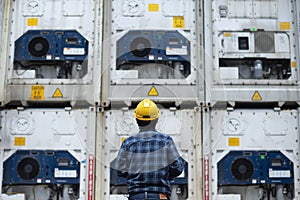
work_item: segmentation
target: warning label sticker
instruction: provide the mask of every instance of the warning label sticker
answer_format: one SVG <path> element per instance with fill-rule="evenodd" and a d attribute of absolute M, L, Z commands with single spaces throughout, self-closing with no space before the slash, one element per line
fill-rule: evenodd
<path fill-rule="evenodd" d="M 240 146 L 240 138 L 228 138 L 228 146 Z"/>
<path fill-rule="evenodd" d="M 184 17 L 182 16 L 174 16 L 173 19 L 173 28 L 184 28 Z"/>
<path fill-rule="evenodd" d="M 148 96 L 158 96 L 158 92 L 154 86 L 152 86 L 148 93 Z"/>
<path fill-rule="evenodd" d="M 290 23 L 291 22 L 280 22 L 280 30 L 291 30 Z"/>
<path fill-rule="evenodd" d="M 17 146 L 25 146 L 26 142 L 26 138 L 24 137 L 15 137 L 14 141 L 14 145 Z"/>
<path fill-rule="evenodd" d="M 52 97 L 55 98 L 62 98 L 63 96 L 63 95 L 59 88 L 57 88 L 53 94 Z"/>
<path fill-rule="evenodd" d="M 148 11 L 151 12 L 158 12 L 159 10 L 159 4 L 148 4 Z"/>
<path fill-rule="evenodd" d="M 38 18 L 28 18 L 27 21 L 27 26 L 38 26 Z"/>
<path fill-rule="evenodd" d="M 257 101 L 263 100 L 262 99 L 262 98 L 258 91 L 255 91 L 255 92 L 252 97 L 252 100 Z"/>
<path fill-rule="evenodd" d="M 44 100 L 44 86 L 42 85 L 33 85 L 31 91 L 31 100 Z"/>

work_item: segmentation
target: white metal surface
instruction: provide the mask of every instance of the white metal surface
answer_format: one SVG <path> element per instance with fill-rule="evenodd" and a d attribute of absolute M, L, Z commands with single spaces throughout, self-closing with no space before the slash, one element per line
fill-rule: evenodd
<path fill-rule="evenodd" d="M 0 44 L 1 48 L 7 46 L 6 39 L 6 37 L 1 37 L 3 36 L 4 28 L 4 23 L 7 11 L 5 9 L 5 5 L 8 3 L 3 0 L 1 0 L 0 3 L 0 13 L 1 11 L 0 18 Z M 0 81 L 0 100 L 1 104 L 5 103 L 3 102 L 5 98 L 5 91 L 4 87 L 5 83 L 4 81 Z M 0 67 L 1 80 L 5 80 L 5 71 L 4 67 Z M 0 54 L 0 58 L 1 58 L 0 64 L 1 66 L 5 66 L 5 64 L 4 60 L 2 56 L 2 54 Z"/>
<path fill-rule="evenodd" d="M 199 110 L 187 109 L 183 110 L 169 109 L 160 109 L 161 113 L 157 126 L 157 130 L 163 133 L 170 135 L 173 139 L 180 154 L 188 163 L 188 187 L 186 192 L 182 190 L 183 194 L 176 194 L 177 185 L 172 185 L 172 200 L 179 200 L 186 199 L 188 194 L 188 199 L 201 199 L 201 193 L 199 189 L 201 186 L 201 162 L 200 158 L 201 154 L 201 139 L 200 135 L 201 121 Z M 97 151 L 97 171 L 101 171 L 96 183 L 96 188 L 102 187 L 102 192 L 97 192 L 96 198 L 101 199 L 116 199 L 116 194 L 120 194 L 127 191 L 126 187 L 121 187 L 115 186 L 110 189 L 110 171 L 109 164 L 116 156 L 122 142 L 126 138 L 139 132 L 133 113 L 133 110 L 124 108 L 121 109 L 105 111 L 103 114 L 103 127 L 99 127 L 97 136 L 102 137 L 97 139 L 103 143 L 96 145 L 100 147 Z M 99 163 L 99 156 L 102 156 Z"/>
<path fill-rule="evenodd" d="M 88 182 L 93 181 L 94 172 L 93 168 L 95 151 L 95 133 L 96 113 L 95 108 L 73 110 L 69 109 L 35 109 L 1 110 L 1 124 L 3 125 L 1 131 L 1 163 L 0 167 L 1 171 L 0 175 L 2 176 L 4 160 L 6 160 L 18 150 L 51 150 L 56 151 L 61 150 L 65 150 L 71 154 L 80 164 L 80 178 L 79 199 L 88 199 L 89 194 L 88 192 L 93 186 Z M 25 185 L 20 184 L 6 188 L 7 194 L 14 193 L 25 193 L 28 199 L 33 200 L 37 197 L 43 199 L 49 197 L 51 190 L 43 185 Z M 53 172 L 53 177 L 76 177 L 73 170 L 62 171 Z M 72 199 L 72 195 L 68 195 L 70 189 L 66 187 L 63 191 L 65 198 L 61 199 Z"/>
<path fill-rule="evenodd" d="M 234 194 L 241 195 L 241 199 L 248 198 L 252 199 L 260 195 L 260 191 L 254 186 L 241 185 L 235 186 L 220 186 L 217 184 L 218 180 L 218 170 L 217 166 L 218 162 L 231 151 L 279 151 L 293 162 L 294 170 L 294 199 L 298 199 L 299 178 L 299 171 L 296 169 L 299 164 L 299 136 L 298 132 L 299 124 L 299 110 L 286 110 L 256 109 L 236 109 L 232 110 L 220 109 L 213 109 L 206 113 L 204 111 L 203 122 L 204 126 L 203 131 L 203 155 L 208 158 L 209 166 L 206 171 L 209 175 L 209 182 L 207 186 L 209 189 L 209 199 L 219 199 L 219 194 Z M 270 172 L 269 177 L 291 177 L 283 171 L 275 174 Z M 282 195 L 283 185 L 278 185 L 277 196 L 271 199 L 280 199 L 284 198 Z"/>
<path fill-rule="evenodd" d="M 7 195 L 4 194 L 0 195 L 0 197 L 4 200 L 25 200 L 25 194 L 19 194 Z"/>
<path fill-rule="evenodd" d="M 163 27 L 166 29 L 172 29 L 177 28 L 182 29 L 191 30 L 195 29 L 195 17 L 196 9 L 195 5 L 193 1 L 175 0 L 122 0 L 121 2 L 117 1 L 111 1 L 111 10 L 110 10 L 112 17 L 112 29 L 115 34 L 118 30 L 139 29 L 155 29 L 159 27 Z M 130 20 L 130 23 L 127 21 Z"/>
<path fill-rule="evenodd" d="M 0 46 L 2 43 L 2 39 L 1 35 L 2 37 L 3 24 L 3 20 L 4 6 L 4 1 L 2 0 L 0 2 L 0 14 L 1 12 L 0 17 L 0 40 L 1 38 L 0 42 Z"/>
<path fill-rule="evenodd" d="M 226 195 L 217 195 L 217 200 L 241 200 L 241 199 L 240 195 L 228 194 Z"/>
<path fill-rule="evenodd" d="M 43 97 L 39 100 L 53 102 L 69 102 L 73 103 L 94 105 L 100 102 L 100 96 L 101 72 L 100 65 L 102 33 L 102 1 L 81 1 L 68 0 L 50 1 L 43 1 L 37 0 L 35 1 L 23 0 L 18 2 L 12 1 L 8 2 L 5 6 L 6 15 L 3 35 L 7 42 L 3 49 L 6 49 L 2 53 L 3 66 L 6 66 L 6 77 L 5 79 L 8 91 L 6 95 L 6 103 L 13 101 L 22 101 L 25 106 L 27 101 L 37 101 L 31 95 L 32 91 L 32 85 L 40 85 L 44 86 Z M 88 55 L 82 66 L 75 63 L 72 67 L 73 70 L 68 77 L 58 78 L 54 75 L 59 68 L 47 64 L 43 61 L 46 67 L 41 66 L 42 77 L 37 73 L 38 68 L 31 67 L 37 72 L 35 74 L 30 72 L 31 68 L 27 74 L 28 67 L 23 69 L 24 72 L 18 73 L 14 63 L 15 41 L 24 34 L 27 30 L 75 30 L 83 36 L 88 42 Z M 55 95 L 56 88 L 60 90 L 61 94 Z M 84 70 L 80 71 L 83 65 L 87 65 Z M 77 77 L 76 73 L 84 74 Z M 50 48 L 56 48 L 51 45 Z"/>
<path fill-rule="evenodd" d="M 239 101 L 248 102 L 262 101 L 266 102 L 277 101 L 298 101 L 298 79 L 299 73 L 297 69 L 298 65 L 298 35 L 296 23 L 299 20 L 296 14 L 296 1 L 291 1 L 287 2 L 282 0 L 261 1 L 251 0 L 241 1 L 231 0 L 204 1 L 204 11 L 205 59 L 205 65 L 206 71 L 205 82 L 207 83 L 206 94 L 206 101 L 213 103 L 220 101 L 225 101 L 234 102 Z M 258 99 L 252 98 L 256 90 L 264 97 Z M 229 71 L 234 69 L 237 70 L 232 76 L 228 76 Z M 257 60 L 262 64 L 257 66 Z M 281 95 L 283 91 L 286 95 Z M 262 10 L 263 7 L 268 9 Z"/>
<path fill-rule="evenodd" d="M 198 11 L 201 7 L 201 3 L 194 1 L 186 1 L 178 0 L 174 1 L 166 0 L 157 0 L 153 1 L 145 0 L 137 0 L 131 1 L 127 0 L 123 0 L 121 4 L 118 0 L 105 3 L 105 23 L 108 25 L 105 27 L 103 47 L 104 51 L 103 73 L 104 77 L 102 83 L 102 99 L 107 106 L 111 102 L 124 102 L 129 106 L 128 102 L 139 100 L 144 97 L 150 96 L 162 101 L 170 101 L 174 102 L 178 105 L 184 102 L 193 102 L 194 105 L 200 101 L 202 102 L 204 98 L 203 77 L 203 69 L 200 49 L 201 41 L 201 18 Z M 171 74 L 166 77 L 163 71 L 174 71 L 173 66 L 171 67 L 164 64 L 153 64 L 153 62 L 165 61 L 165 58 L 158 58 L 154 61 L 149 57 L 149 62 L 141 65 L 138 61 L 135 70 L 129 70 L 127 69 L 119 70 L 117 66 L 117 42 L 132 30 L 143 31 L 160 31 L 164 34 L 169 31 L 176 30 L 190 43 L 190 59 L 190 71 L 188 76 L 184 77 L 181 75 L 176 76 L 176 69 L 175 75 Z M 158 94 L 154 95 L 148 95 L 152 86 L 155 86 Z"/>

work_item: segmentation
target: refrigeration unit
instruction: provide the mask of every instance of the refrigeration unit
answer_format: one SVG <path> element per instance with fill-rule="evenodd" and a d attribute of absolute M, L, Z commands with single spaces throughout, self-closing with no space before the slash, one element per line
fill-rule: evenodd
<path fill-rule="evenodd" d="M 42 78 L 55 79 L 77 79 L 82 78 L 87 74 L 88 41 L 75 30 L 29 30 L 15 41 L 14 64 L 14 69 L 17 76 L 20 77 L 36 79 Z"/>
<path fill-rule="evenodd" d="M 125 71 L 123 70 L 137 72 L 136 78 L 141 79 L 184 79 L 191 74 L 191 63 L 190 42 L 182 35 L 177 31 L 169 31 L 159 30 L 155 31 L 149 30 L 133 30 L 135 31 L 130 31 L 117 41 L 117 51 L 116 70 Z"/>

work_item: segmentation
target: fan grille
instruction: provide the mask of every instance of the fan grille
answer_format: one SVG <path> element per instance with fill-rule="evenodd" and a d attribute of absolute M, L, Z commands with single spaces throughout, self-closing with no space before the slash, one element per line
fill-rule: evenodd
<path fill-rule="evenodd" d="M 28 50 L 30 53 L 32 55 L 36 57 L 41 57 L 46 55 L 49 50 L 49 43 L 45 38 L 41 37 L 35 37 L 29 42 L 28 46 Z"/>
<path fill-rule="evenodd" d="M 130 49 L 133 55 L 135 55 L 137 57 L 144 57 L 148 55 L 150 53 L 151 49 L 151 44 L 149 40 L 143 37 L 137 37 L 132 41 L 130 45 Z"/>
<path fill-rule="evenodd" d="M 18 163 L 17 168 L 17 172 L 20 177 L 21 178 L 25 180 L 31 180 L 35 178 L 39 174 L 40 168 L 39 162 L 35 159 L 30 157 L 28 157 L 23 159 Z"/>
<path fill-rule="evenodd" d="M 249 179 L 253 175 L 254 171 L 254 168 L 252 162 L 245 158 L 240 158 L 233 161 L 233 162 L 231 166 L 231 172 L 234 178 L 241 181 L 245 181 Z"/>

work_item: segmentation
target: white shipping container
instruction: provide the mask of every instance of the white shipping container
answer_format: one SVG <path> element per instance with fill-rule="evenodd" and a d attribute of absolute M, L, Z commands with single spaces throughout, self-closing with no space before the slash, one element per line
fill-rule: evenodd
<path fill-rule="evenodd" d="M 7 91 L 6 103 L 13 101 L 22 101 L 25 106 L 26 102 L 39 100 L 53 102 L 71 102 L 71 104 L 83 104 L 94 105 L 100 102 L 100 95 L 101 73 L 100 64 L 102 33 L 102 1 L 65 0 L 53 1 L 43 1 L 39 0 L 33 1 L 21 0 L 19 1 L 10 1 L 6 3 L 5 10 L 6 15 L 3 37 L 7 41 L 3 49 L 1 56 L 5 61 L 2 66 L 6 68 L 6 79 Z M 43 86 L 43 89 L 36 92 L 35 85 Z M 34 93 L 39 93 L 35 97 Z"/>
<path fill-rule="evenodd" d="M 85 200 L 90 199 L 93 195 L 94 189 L 93 189 L 95 153 L 95 133 L 96 113 L 95 108 L 73 110 L 69 109 L 33 109 L 1 110 L 1 156 L 0 161 L 1 193 L 4 199 L 15 199 L 14 195 L 8 197 L 7 195 L 15 194 L 19 196 L 25 195 L 27 199 L 33 200 L 37 198 L 42 199 L 54 198 L 55 194 L 62 196 L 60 199 L 70 200 L 75 198 Z"/>
<path fill-rule="evenodd" d="M 105 3 L 105 17 L 104 38 L 103 47 L 104 51 L 103 58 L 103 80 L 102 95 L 103 105 L 106 106 L 113 102 L 125 102 L 125 106 L 130 106 L 129 102 L 140 100 L 141 98 L 150 96 L 159 100 L 174 102 L 178 105 L 184 102 L 191 102 L 195 105 L 204 99 L 203 77 L 204 71 L 203 71 L 200 46 L 202 42 L 201 37 L 202 33 L 200 11 L 201 7 L 201 3 L 196 1 L 170 0 L 157 0 L 153 1 L 145 0 L 138 0 L 132 1 L 126 0 L 120 1 L 110 1 Z M 150 92 L 153 85 L 156 91 L 155 93 Z"/>
<path fill-rule="evenodd" d="M 295 109 L 287 110 L 257 109 L 213 109 L 203 114 L 203 122 L 204 126 L 203 131 L 203 155 L 207 164 L 204 168 L 204 174 L 208 174 L 204 180 L 208 183 L 204 185 L 204 194 L 210 199 L 223 199 L 218 195 L 238 195 L 242 199 L 248 199 L 265 198 L 265 196 L 272 194 L 270 199 L 298 199 L 299 181 L 299 135 L 298 131 L 299 125 L 299 110 Z M 266 187 L 269 183 L 272 187 Z"/>
<path fill-rule="evenodd" d="M 205 60 L 207 91 L 206 99 L 211 102 L 224 101 L 234 102 L 239 101 L 247 102 L 256 101 L 262 101 L 266 102 L 277 101 L 297 101 L 298 97 L 298 83 L 299 71 L 297 70 L 298 64 L 298 35 L 297 26 L 298 18 L 296 12 L 296 1 L 272 0 L 265 1 L 251 0 L 240 1 L 238 0 L 219 0 L 215 1 L 205 1 L 204 5 L 205 37 Z M 252 98 L 257 90 L 261 96 L 260 98 Z"/>
<path fill-rule="evenodd" d="M 202 194 L 199 188 L 201 188 L 201 138 L 199 133 L 201 133 L 201 120 L 200 111 L 197 109 L 191 109 L 177 110 L 173 108 L 167 109 L 160 108 L 161 117 L 160 116 L 156 127 L 158 131 L 170 135 L 173 139 L 180 154 L 187 163 L 188 165 L 184 173 L 172 182 L 172 200 L 195 199 L 201 199 Z M 133 113 L 133 110 L 126 108 L 114 109 L 100 113 L 99 123 L 103 124 L 103 126 L 99 126 L 97 135 L 100 136 L 97 141 L 99 149 L 97 151 L 96 188 L 102 188 L 96 191 L 96 199 L 123 199 L 127 194 L 126 180 L 121 178 L 117 178 L 110 168 L 110 162 L 115 158 L 124 139 L 139 132 Z"/>

